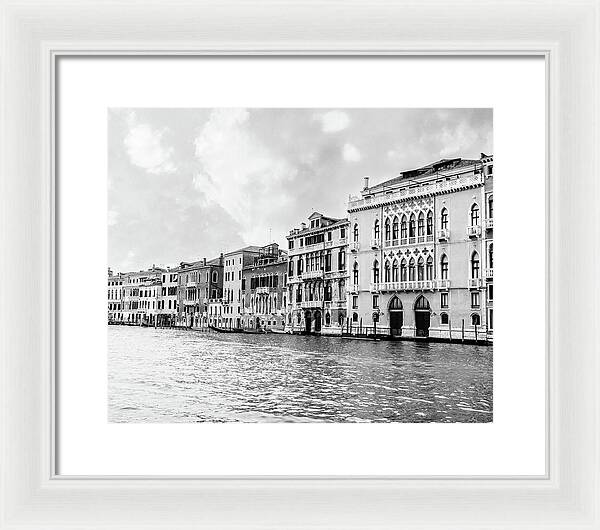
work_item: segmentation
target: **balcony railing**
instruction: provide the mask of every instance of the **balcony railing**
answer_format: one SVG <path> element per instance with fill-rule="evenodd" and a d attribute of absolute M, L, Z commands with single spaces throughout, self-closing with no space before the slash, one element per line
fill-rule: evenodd
<path fill-rule="evenodd" d="M 437 289 L 444 290 L 448 290 L 450 287 L 450 280 L 446 279 L 440 279 L 436 281 L 436 283 Z"/>
<path fill-rule="evenodd" d="M 358 284 L 350 284 L 348 289 L 350 293 L 357 294 L 359 293 L 360 289 Z"/>
<path fill-rule="evenodd" d="M 315 300 L 311 300 L 313 301 L 304 301 L 300 304 L 303 309 L 312 308 L 321 308 L 323 305 L 323 301 Z"/>
<path fill-rule="evenodd" d="M 381 243 L 379 238 L 375 239 L 375 238 L 371 240 L 371 247 L 372 249 L 376 249 L 380 248 Z"/>
<path fill-rule="evenodd" d="M 479 225 L 475 225 L 471 226 L 468 226 L 466 230 L 467 232 L 467 236 L 471 238 L 480 237 L 481 235 L 481 226 Z"/>
<path fill-rule="evenodd" d="M 359 249 L 359 242 L 357 241 L 353 241 L 349 243 L 349 248 L 351 252 L 357 252 Z"/>
<path fill-rule="evenodd" d="M 487 218 L 485 224 L 487 230 L 493 229 L 493 224 L 494 219 L 492 218 Z"/>
<path fill-rule="evenodd" d="M 380 291 L 379 285 L 380 287 L 381 283 L 371 283 L 370 286 L 370 292 L 375 293 Z"/>
<path fill-rule="evenodd" d="M 303 279 L 307 279 L 322 278 L 325 271 L 321 270 L 313 270 L 311 271 L 305 271 L 303 274 Z"/>
<path fill-rule="evenodd" d="M 438 230 L 438 240 L 441 241 L 445 241 L 449 240 L 450 236 L 450 234 L 449 229 L 445 228 L 443 228 Z"/>
<path fill-rule="evenodd" d="M 186 287 L 189 288 L 193 288 L 197 287 L 197 282 L 195 281 L 189 281 L 186 283 Z"/>
<path fill-rule="evenodd" d="M 480 278 L 470 278 L 468 281 L 468 287 L 474 289 L 480 288 L 482 285 L 482 279 Z"/>
<path fill-rule="evenodd" d="M 436 288 L 436 284 L 435 280 L 411 280 L 413 281 L 390 282 L 371 283 L 370 288 L 371 292 L 378 292 L 380 291 L 385 292 L 402 291 L 425 290 L 433 290 Z"/>
<path fill-rule="evenodd" d="M 343 278 L 347 277 L 348 274 L 346 269 L 341 269 L 343 270 L 339 270 L 325 271 L 326 278 L 330 279 Z"/>
<path fill-rule="evenodd" d="M 333 301 L 325 301 L 325 307 L 331 309 L 342 309 L 346 307 L 346 300 L 335 300 Z"/>
<path fill-rule="evenodd" d="M 255 292 L 257 293 L 255 294 L 268 294 L 270 290 L 270 288 L 265 286 L 260 286 L 262 287 L 257 287 Z"/>
<path fill-rule="evenodd" d="M 486 276 L 486 278 L 491 279 L 493 278 L 493 268 L 486 268 L 485 274 Z"/>

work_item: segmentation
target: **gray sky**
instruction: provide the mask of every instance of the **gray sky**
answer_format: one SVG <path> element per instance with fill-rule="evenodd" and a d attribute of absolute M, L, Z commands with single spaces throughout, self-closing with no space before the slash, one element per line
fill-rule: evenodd
<path fill-rule="evenodd" d="M 138 270 L 153 265 L 174 265 L 182 261 L 214 256 L 248 244 L 265 245 L 270 238 L 284 246 L 286 234 L 316 210 L 333 217 L 345 217 L 348 196 L 361 190 L 363 176 L 370 175 L 372 184 L 394 177 L 402 170 L 411 169 L 447 157 L 479 157 L 480 152 L 492 154 L 492 109 L 236 109 L 136 109 L 109 109 L 108 117 L 108 262 L 114 271 Z"/>

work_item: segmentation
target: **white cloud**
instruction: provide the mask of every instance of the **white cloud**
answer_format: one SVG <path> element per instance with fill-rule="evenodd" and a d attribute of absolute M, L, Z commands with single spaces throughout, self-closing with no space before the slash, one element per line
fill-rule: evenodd
<path fill-rule="evenodd" d="M 357 147 L 350 143 L 346 143 L 343 147 L 342 154 L 345 161 L 350 162 L 355 162 L 360 161 L 362 157 L 360 152 Z"/>
<path fill-rule="evenodd" d="M 285 182 L 298 171 L 284 159 L 276 156 L 253 135 L 248 125 L 249 113 L 244 109 L 215 109 L 195 140 L 195 152 L 202 169 L 194 176 L 194 186 L 204 193 L 206 197 L 226 210 L 243 228 L 243 237 L 247 243 L 258 244 L 266 240 L 269 228 L 273 226 L 278 211 L 289 206 L 290 195 Z"/>
<path fill-rule="evenodd" d="M 442 147 L 439 152 L 441 157 L 446 157 L 454 155 L 461 155 L 466 152 L 470 151 L 471 147 L 477 142 L 479 136 L 477 131 L 468 125 L 467 121 L 462 121 L 454 128 L 445 127 L 437 134 L 435 139 Z"/>
<path fill-rule="evenodd" d="M 350 119 L 347 113 L 342 111 L 334 110 L 315 116 L 321 123 L 323 132 L 329 133 L 338 132 L 347 128 L 350 122 Z"/>
<path fill-rule="evenodd" d="M 117 211 L 113 210 L 108 210 L 108 226 L 113 226 L 117 224 L 119 215 Z"/>
<path fill-rule="evenodd" d="M 163 145 L 163 137 L 168 131 L 167 127 L 161 130 L 154 129 L 150 126 L 146 124 L 135 124 L 135 114 L 131 113 L 128 119 L 130 130 L 124 141 L 126 149 L 132 164 L 142 168 L 149 172 L 154 174 L 165 173 L 171 173 L 175 171 L 176 167 L 172 159 L 173 147 L 168 147 Z"/>

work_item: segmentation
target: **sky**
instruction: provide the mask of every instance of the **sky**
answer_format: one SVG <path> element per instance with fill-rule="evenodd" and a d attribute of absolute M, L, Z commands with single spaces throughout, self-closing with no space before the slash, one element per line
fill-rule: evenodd
<path fill-rule="evenodd" d="M 273 241 L 287 249 L 285 236 L 316 210 L 330 217 L 345 217 L 348 197 L 361 191 L 364 176 L 370 176 L 370 185 L 392 178 L 403 171 L 425 165 L 442 158 L 479 158 L 480 153 L 493 154 L 492 109 L 421 109 L 197 108 L 110 108 L 108 114 L 108 264 L 116 272 L 140 270 L 153 266 L 175 266 L 180 262 L 211 258 L 247 245 L 265 245 Z"/>

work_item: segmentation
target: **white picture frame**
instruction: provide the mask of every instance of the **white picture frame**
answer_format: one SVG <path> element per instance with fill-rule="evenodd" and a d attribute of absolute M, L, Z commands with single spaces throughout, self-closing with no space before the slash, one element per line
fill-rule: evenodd
<path fill-rule="evenodd" d="M 547 2 L 540 0 L 505 3 L 498 0 L 432 2 L 285 2 L 207 1 L 106 3 L 96 0 L 75 3 L 59 0 L 45 3 L 3 2 L 1 9 L 1 117 L 0 262 L 4 280 L 0 298 L 1 376 L 0 528 L 398 528 L 544 528 L 600 528 L 598 344 L 596 299 L 599 285 L 596 267 L 600 234 L 598 169 L 600 4 L 597 0 Z M 55 205 L 54 200 L 54 64 L 59 55 L 132 55 L 230 54 L 351 55 L 542 55 L 547 63 L 547 282 L 548 474 L 544 477 L 345 479 L 288 477 L 275 479 L 60 477 L 55 473 L 54 380 Z"/>

